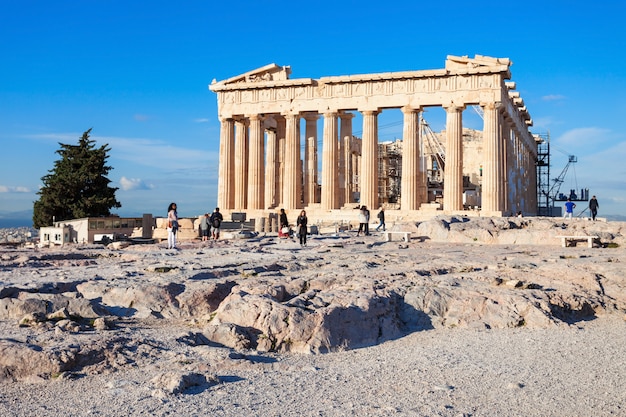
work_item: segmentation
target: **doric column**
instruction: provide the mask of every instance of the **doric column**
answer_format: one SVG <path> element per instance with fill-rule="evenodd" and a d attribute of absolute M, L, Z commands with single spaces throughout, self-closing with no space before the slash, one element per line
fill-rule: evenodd
<path fill-rule="evenodd" d="M 339 208 L 338 189 L 338 137 L 337 112 L 329 112 L 324 114 L 323 142 L 322 147 L 322 175 L 321 198 L 321 208 L 326 210 Z"/>
<path fill-rule="evenodd" d="M 283 181 L 285 169 L 285 148 L 286 126 L 285 118 L 281 115 L 275 115 L 276 125 L 277 157 L 276 187 L 276 204 L 284 207 L 283 200 Z"/>
<path fill-rule="evenodd" d="M 265 208 L 271 209 L 272 208 L 276 208 L 278 202 L 276 198 L 277 164 L 277 149 L 276 130 L 272 128 L 273 129 L 266 129 L 267 143 L 265 167 Z"/>
<path fill-rule="evenodd" d="M 508 120 L 504 113 L 500 113 L 501 141 L 502 141 L 501 164 L 501 170 L 502 194 L 500 199 L 500 203 L 503 211 L 507 213 L 515 212 L 516 207 L 510 196 L 514 194 L 510 186 L 510 145 L 509 145 L 511 133 Z"/>
<path fill-rule="evenodd" d="M 304 115 L 306 123 L 305 132 L 306 141 L 305 145 L 304 168 L 304 205 L 306 206 L 313 203 L 316 203 L 316 198 L 318 161 L 317 150 L 317 121 L 319 118 L 319 114 L 315 113 L 308 113 Z"/>
<path fill-rule="evenodd" d="M 352 195 L 354 196 L 356 192 L 360 192 L 360 182 L 361 158 L 360 153 L 352 153 L 351 163 L 352 171 L 352 188 L 351 186 Z M 355 198 L 352 198 L 351 202 L 354 202 Z"/>
<path fill-rule="evenodd" d="M 299 125 L 300 117 L 298 113 L 284 115 L 286 123 L 285 136 L 285 151 L 283 183 L 283 208 L 288 209 L 296 209 L 300 207 L 301 176 L 299 176 L 300 166 L 300 132 Z"/>
<path fill-rule="evenodd" d="M 419 115 L 420 109 L 416 109 L 408 107 L 403 107 L 402 110 L 404 116 L 403 133 L 402 158 L 401 197 L 401 210 L 418 210 L 420 207 L 422 194 L 420 187 L 424 186 L 420 164 L 421 160 L 419 138 L 420 131 L 419 126 Z"/>
<path fill-rule="evenodd" d="M 249 132 L 250 136 L 249 143 L 249 161 L 247 209 L 264 209 L 264 131 L 262 127 L 262 119 L 258 114 L 253 114 L 248 117 L 250 125 Z"/>
<path fill-rule="evenodd" d="M 352 136 L 347 136 L 340 139 L 343 143 L 343 152 L 345 175 L 345 187 L 344 204 L 354 203 L 354 185 L 353 187 L 355 172 L 355 167 L 353 161 L 352 149 L 351 148 Z"/>
<path fill-rule="evenodd" d="M 234 209 L 235 173 L 235 150 L 234 127 L 234 120 L 229 118 L 227 119 L 221 119 L 220 140 L 219 168 L 218 187 L 218 195 L 217 202 L 219 208 L 226 209 Z"/>
<path fill-rule="evenodd" d="M 445 156 L 444 179 L 444 210 L 454 211 L 463 210 L 463 157 L 462 124 L 462 113 L 464 106 L 451 105 L 445 108 L 446 112 L 446 141 Z"/>
<path fill-rule="evenodd" d="M 367 110 L 362 111 L 363 117 L 363 131 L 361 161 L 360 186 L 360 199 L 361 205 L 365 205 L 370 209 L 374 209 L 378 208 L 378 134 L 377 119 L 378 111 Z"/>
<path fill-rule="evenodd" d="M 246 119 L 239 119 L 235 121 L 235 185 L 234 208 L 237 210 L 245 210 L 247 206 L 246 203 L 247 194 L 248 152 L 248 144 L 247 121 Z"/>
<path fill-rule="evenodd" d="M 495 212 L 503 210 L 500 203 L 503 192 L 501 175 L 502 169 L 502 161 L 501 157 L 502 151 L 502 142 L 500 136 L 500 119 L 499 115 L 501 103 L 497 102 L 488 103 L 483 106 L 484 116 L 483 143 L 483 152 L 484 156 L 483 169 L 482 204 L 482 210 L 486 212 Z"/>
<path fill-rule="evenodd" d="M 340 126 L 339 151 L 338 161 L 339 165 L 338 176 L 339 200 L 339 206 L 341 207 L 350 202 L 349 184 L 349 174 L 348 176 L 349 164 L 347 154 L 349 151 L 349 141 L 352 136 L 352 120 L 355 114 L 342 112 L 339 115 L 341 123 Z"/>

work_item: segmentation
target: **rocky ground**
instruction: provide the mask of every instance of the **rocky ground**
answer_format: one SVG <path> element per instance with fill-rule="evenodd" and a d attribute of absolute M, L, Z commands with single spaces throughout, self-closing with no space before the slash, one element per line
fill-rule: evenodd
<path fill-rule="evenodd" d="M 412 231 L 411 242 L 384 242 L 379 234 L 357 238 L 353 232 L 312 236 L 303 248 L 295 240 L 259 235 L 252 238 L 182 243 L 178 250 L 168 250 L 162 245 L 103 246 L 83 245 L 54 249 L 2 248 L 0 260 L 0 415 L 120 415 L 315 416 L 360 415 L 471 416 L 626 415 L 626 321 L 626 301 L 624 223 L 575 221 L 564 223 L 550 219 L 475 219 L 443 217 L 417 225 L 388 225 L 394 229 Z M 593 249 L 584 245 L 562 248 L 556 235 L 598 235 Z"/>

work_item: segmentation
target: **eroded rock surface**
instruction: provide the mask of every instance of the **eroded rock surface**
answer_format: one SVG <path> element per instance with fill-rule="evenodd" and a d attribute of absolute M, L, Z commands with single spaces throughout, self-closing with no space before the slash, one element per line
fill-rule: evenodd
<path fill-rule="evenodd" d="M 370 346 L 414 332 L 443 327 L 496 328 L 529 326 L 545 328 L 566 325 L 605 314 L 622 314 L 626 309 L 623 223 L 564 222 L 547 219 L 503 219 L 442 217 L 416 225 L 388 225 L 414 231 L 411 242 L 384 242 L 381 236 L 357 237 L 351 232 L 311 237 L 304 249 L 295 242 L 265 235 L 250 239 L 184 243 L 179 251 L 169 251 L 158 245 L 132 245 L 128 247 L 71 246 L 60 249 L 5 249 L 0 257 L 0 368 L 0 379 L 49 378 L 76 372 L 107 372 L 124 367 L 159 363 L 164 357 L 193 364 L 208 354 L 212 363 L 232 361 L 234 367 L 249 362 L 246 352 L 279 352 L 316 353 Z M 597 234 L 596 248 L 561 247 L 557 235 L 564 234 Z M 184 336 L 171 337 L 171 328 L 184 330 Z M 215 353 L 222 349 L 240 352 L 242 356 Z M 192 373 L 207 371 L 198 365 L 187 370 Z"/>

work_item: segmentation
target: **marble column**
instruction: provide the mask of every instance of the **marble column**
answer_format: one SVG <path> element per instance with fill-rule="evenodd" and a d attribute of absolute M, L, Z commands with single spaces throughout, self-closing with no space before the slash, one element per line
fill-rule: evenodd
<path fill-rule="evenodd" d="M 338 190 L 338 139 L 337 112 L 329 112 L 324 114 L 323 142 L 322 147 L 322 173 L 321 196 L 321 208 L 327 210 L 334 209 L 339 207 Z"/>
<path fill-rule="evenodd" d="M 305 135 L 306 141 L 305 145 L 304 168 L 304 205 L 306 206 L 310 204 L 316 203 L 316 193 L 318 180 L 317 175 L 318 168 L 317 143 L 317 121 L 319 118 L 319 114 L 315 113 L 308 113 L 304 115 L 306 123 L 305 128 Z"/>
<path fill-rule="evenodd" d="M 509 147 L 510 133 L 509 122 L 504 113 L 500 113 L 501 143 L 502 141 L 501 162 L 501 172 L 502 194 L 500 200 L 500 205 L 505 213 L 515 213 L 515 206 L 510 199 L 509 195 L 511 190 L 509 183 L 510 179 L 509 170 L 509 157 L 510 145 Z"/>
<path fill-rule="evenodd" d="M 265 166 L 265 208 L 271 209 L 277 207 L 276 191 L 277 171 L 277 148 L 276 129 L 266 129 L 267 144 Z"/>
<path fill-rule="evenodd" d="M 234 123 L 233 119 L 228 118 L 226 119 L 221 119 L 219 166 L 218 189 L 218 196 L 217 201 L 218 207 L 228 210 L 234 208 L 235 194 L 235 154 Z"/>
<path fill-rule="evenodd" d="M 463 210 L 463 140 L 462 113 L 464 106 L 451 105 L 445 108 L 446 112 L 446 141 L 445 156 L 444 179 L 444 191 L 443 200 L 444 210 L 453 211 Z"/>
<path fill-rule="evenodd" d="M 352 178 L 352 196 L 355 196 L 355 193 L 360 193 L 360 179 L 361 159 L 360 154 L 356 153 L 352 153 L 351 156 Z M 356 198 L 353 197 L 351 202 L 355 202 Z"/>
<path fill-rule="evenodd" d="M 301 207 L 300 199 L 301 185 L 301 178 L 299 174 L 300 170 L 300 131 L 299 124 L 301 115 L 297 114 L 288 114 L 284 115 L 286 123 L 285 136 L 285 153 L 283 183 L 283 207 L 287 210 L 292 210 Z"/>
<path fill-rule="evenodd" d="M 482 210 L 488 213 L 501 211 L 500 199 L 503 193 L 501 177 L 498 177 L 502 171 L 501 165 L 502 143 L 500 135 L 500 114 L 501 102 L 488 103 L 483 106 L 484 116 L 483 143 L 484 166 L 483 175 L 482 198 Z"/>
<path fill-rule="evenodd" d="M 378 129 L 377 116 L 380 111 L 367 110 L 362 111 L 363 119 L 363 131 L 361 161 L 360 186 L 360 199 L 361 205 L 366 205 L 368 209 L 373 210 L 378 208 Z"/>
<path fill-rule="evenodd" d="M 408 107 L 403 107 L 402 110 L 404 116 L 403 133 L 402 158 L 401 197 L 401 210 L 418 210 L 422 202 L 420 186 L 423 186 L 422 181 L 421 159 L 419 137 L 419 119 L 420 109 L 416 109 Z"/>
<path fill-rule="evenodd" d="M 346 154 L 349 150 L 349 141 L 352 136 L 352 119 L 354 118 L 354 114 L 341 112 L 339 115 L 341 123 L 340 125 L 339 148 L 338 161 L 339 165 L 338 176 L 339 200 L 339 206 L 341 207 L 350 202 L 350 197 L 348 181 L 348 170 L 349 164 Z"/>
<path fill-rule="evenodd" d="M 245 210 L 247 206 L 247 185 L 248 163 L 248 142 L 247 119 L 239 119 L 235 121 L 235 185 L 234 208 L 236 210 Z"/>
<path fill-rule="evenodd" d="M 285 159 L 286 125 L 285 118 L 281 115 L 275 115 L 274 118 L 276 121 L 277 159 L 276 186 L 276 204 L 281 207 L 284 206 L 283 201 L 283 181 L 285 170 Z"/>
<path fill-rule="evenodd" d="M 351 146 L 352 140 L 352 135 L 341 138 L 343 145 L 343 154 L 345 174 L 345 193 L 343 201 L 344 201 L 344 205 L 349 204 L 354 202 L 354 187 L 355 167 L 353 162 L 353 158 Z"/>
<path fill-rule="evenodd" d="M 264 209 L 264 161 L 265 157 L 264 152 L 264 131 L 262 127 L 262 118 L 256 114 L 248 116 L 250 126 L 249 129 L 249 157 L 247 209 Z"/>

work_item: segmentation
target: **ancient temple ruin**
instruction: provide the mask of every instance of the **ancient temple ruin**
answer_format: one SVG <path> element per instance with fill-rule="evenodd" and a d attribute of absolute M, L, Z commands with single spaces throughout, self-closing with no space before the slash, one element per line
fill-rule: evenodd
<path fill-rule="evenodd" d="M 448 56 L 443 69 L 358 75 L 290 79 L 291 67 L 272 64 L 210 85 L 209 89 L 217 94 L 219 119 L 221 123 L 218 205 L 223 211 L 260 213 L 271 212 L 278 208 L 316 210 L 320 215 L 362 204 L 374 209 L 386 204 L 408 219 L 435 210 L 449 214 L 478 210 L 483 215 L 500 216 L 507 213 L 520 211 L 535 215 L 537 206 L 535 161 L 537 156 L 537 138 L 529 132 L 532 120 L 511 76 L 509 59 L 478 56 L 473 58 Z M 378 138 L 378 115 L 386 109 L 401 109 L 403 116 L 403 134 L 400 143 L 380 145 Z M 435 106 L 445 108 L 446 128 L 437 151 L 421 127 L 421 116 L 424 110 Z M 484 120 L 483 132 L 468 133 L 463 127 L 462 113 L 469 105 L 479 108 Z M 362 138 L 354 137 L 352 122 L 357 111 L 362 117 Z M 324 131 L 318 132 L 318 122 L 322 117 Z M 463 156 L 475 147 L 470 160 Z M 320 133 L 322 137 L 320 150 L 317 143 Z"/>

